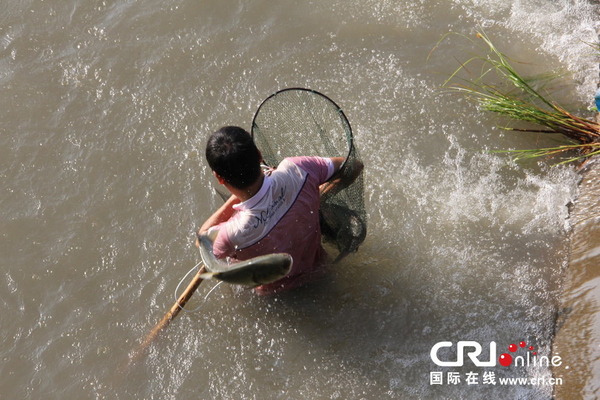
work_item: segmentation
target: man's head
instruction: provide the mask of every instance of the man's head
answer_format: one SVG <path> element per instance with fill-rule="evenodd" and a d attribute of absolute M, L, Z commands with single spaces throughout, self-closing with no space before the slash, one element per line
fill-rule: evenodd
<path fill-rule="evenodd" d="M 245 189 L 256 181 L 260 175 L 260 167 L 261 155 L 254 142 L 252 137 L 248 132 L 241 128 L 232 126 L 228 126 L 220 128 L 209 137 L 206 149 L 206 158 L 211 169 L 221 178 L 227 183 L 238 189 Z"/>

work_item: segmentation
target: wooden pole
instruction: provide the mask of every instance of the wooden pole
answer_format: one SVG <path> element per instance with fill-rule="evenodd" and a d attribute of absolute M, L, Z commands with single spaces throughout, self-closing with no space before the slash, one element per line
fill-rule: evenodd
<path fill-rule="evenodd" d="M 153 341 L 156 337 L 178 314 L 195 292 L 203 280 L 200 276 L 206 271 L 204 265 L 197 273 L 182 294 L 171 308 L 156 325 L 145 338 L 135 351 L 130 355 L 129 364 L 131 364 L 136 361 Z"/>

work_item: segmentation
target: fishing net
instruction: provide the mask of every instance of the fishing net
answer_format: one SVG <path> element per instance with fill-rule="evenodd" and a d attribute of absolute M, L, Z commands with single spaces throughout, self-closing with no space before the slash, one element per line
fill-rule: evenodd
<path fill-rule="evenodd" d="M 323 238 L 334 245 L 339 253 L 334 261 L 337 262 L 351 252 L 356 251 L 366 237 L 366 214 L 364 205 L 362 163 L 353 142 L 352 130 L 348 121 L 342 110 L 330 99 L 324 95 L 313 90 L 293 88 L 280 91 L 267 98 L 260 106 L 255 115 L 252 125 L 252 132 L 256 145 L 261 151 L 264 161 L 268 166 L 275 167 L 286 157 L 298 156 L 347 157 L 341 169 L 322 188 L 320 215 Z"/>

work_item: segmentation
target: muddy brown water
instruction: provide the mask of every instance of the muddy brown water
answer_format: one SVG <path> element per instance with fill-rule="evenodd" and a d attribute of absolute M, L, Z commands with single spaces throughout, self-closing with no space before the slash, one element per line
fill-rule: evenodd
<path fill-rule="evenodd" d="M 438 353 L 443 360 L 454 359 L 458 341 L 480 342 L 485 359 L 496 342 L 498 356 L 520 340 L 534 346 L 541 356 L 549 356 L 562 279 L 568 260 L 568 204 L 576 198 L 579 178 L 573 166 L 550 168 L 548 162 L 516 164 L 493 149 L 542 147 L 556 144 L 557 138 L 502 132 L 497 117 L 480 112 L 466 99 L 444 94 L 440 87 L 450 74 L 477 51 L 467 39 L 452 35 L 432 52 L 441 37 L 452 30 L 472 38 L 480 26 L 529 72 L 566 71 L 565 85 L 558 99 L 585 114 L 596 86 L 594 56 L 584 42 L 594 42 L 598 6 L 584 1 L 529 0 L 514 2 L 484 0 L 271 2 L 261 1 L 0 1 L 0 211 L 0 274 L 0 398 L 187 399 L 290 399 L 549 398 L 554 388 L 551 384 L 500 384 L 500 378 L 548 379 L 554 375 L 548 366 L 479 367 L 467 359 L 462 367 L 436 366 L 430 354 L 435 344 L 447 340 L 454 346 Z M 225 123 L 248 127 L 261 100 L 277 90 L 295 86 L 309 87 L 327 94 L 342 107 L 351 122 L 364 163 L 369 233 L 361 249 L 309 287 L 270 299 L 225 285 L 203 284 L 188 306 L 201 309 L 182 314 L 150 348 L 146 358 L 125 371 L 115 371 L 173 302 L 178 281 L 200 260 L 191 233 L 221 203 L 203 157 L 206 134 Z M 432 377 L 440 372 L 443 378 L 439 385 Z M 461 379 L 448 384 L 449 375 Z"/>

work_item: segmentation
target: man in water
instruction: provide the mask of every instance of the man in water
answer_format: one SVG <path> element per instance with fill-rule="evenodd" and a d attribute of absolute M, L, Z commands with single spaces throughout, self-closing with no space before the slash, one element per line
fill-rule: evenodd
<path fill-rule="evenodd" d="M 321 244 L 321 232 L 319 220 L 320 186 L 331 178 L 341 167 L 345 159 L 341 157 L 326 158 L 318 157 L 294 157 L 283 160 L 276 169 L 264 171 L 261 167 L 262 156 L 249 133 L 241 128 L 227 125 L 210 135 L 206 149 L 206 158 L 218 182 L 227 188 L 232 196 L 199 228 L 199 234 L 214 234 L 214 230 L 218 230 L 212 247 L 216 258 L 228 257 L 233 261 L 241 261 L 262 255 L 274 253 L 289 253 L 293 260 L 292 268 L 288 275 L 278 281 L 257 287 L 256 291 L 262 295 L 300 286 L 321 272 L 327 256 Z"/>

